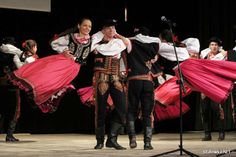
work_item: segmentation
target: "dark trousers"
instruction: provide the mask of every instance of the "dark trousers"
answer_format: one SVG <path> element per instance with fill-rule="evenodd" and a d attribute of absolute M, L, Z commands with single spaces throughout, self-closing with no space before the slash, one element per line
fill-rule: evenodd
<path fill-rule="evenodd" d="M 141 108 L 143 125 L 144 128 L 149 127 L 151 127 L 151 114 L 153 110 L 154 102 L 154 85 L 152 81 L 144 80 L 130 80 L 128 86 L 128 101 L 129 99 L 128 108 L 127 121 L 132 121 L 134 122 L 138 115 L 139 108 L 141 104 Z"/>
<path fill-rule="evenodd" d="M 1 103 L 0 108 L 0 116 L 1 114 L 0 120 L 1 126 L 0 130 L 1 128 L 3 132 L 3 128 L 6 127 L 7 129 L 7 133 L 12 134 L 15 130 L 15 126 L 19 118 L 20 114 L 20 90 L 11 86 L 1 86 L 0 89 L 0 93 L 2 100 L 6 103 Z"/>
<path fill-rule="evenodd" d="M 213 101 L 207 97 L 201 100 L 202 114 L 203 125 L 205 132 L 210 133 L 212 130 L 214 124 L 219 131 L 224 131 L 224 111 L 223 109 L 224 105 L 220 105 L 220 104 Z"/>
<path fill-rule="evenodd" d="M 111 119 L 109 119 L 111 123 L 115 122 L 124 125 L 125 121 L 126 111 L 126 98 L 125 94 L 124 89 L 121 90 L 116 88 L 112 82 L 109 83 L 107 83 L 108 87 L 108 89 L 104 92 L 106 93 L 101 93 L 97 88 L 96 93 L 96 97 L 95 116 L 95 126 L 96 128 L 100 128 L 105 126 L 105 120 L 107 108 L 107 100 L 110 93 L 110 95 L 113 101 L 115 107 L 111 112 L 109 118 Z"/>

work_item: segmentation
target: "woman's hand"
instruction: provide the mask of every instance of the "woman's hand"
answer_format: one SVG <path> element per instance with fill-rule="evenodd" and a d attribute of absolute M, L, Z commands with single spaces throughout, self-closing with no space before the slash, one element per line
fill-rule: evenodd
<path fill-rule="evenodd" d="M 73 56 L 71 51 L 67 50 L 62 53 L 66 58 L 68 58 L 73 59 L 74 61 L 74 56 Z"/>

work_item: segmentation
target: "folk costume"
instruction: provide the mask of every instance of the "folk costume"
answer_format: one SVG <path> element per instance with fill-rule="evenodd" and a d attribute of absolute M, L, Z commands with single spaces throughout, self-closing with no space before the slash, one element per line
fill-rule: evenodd
<path fill-rule="evenodd" d="M 128 98 L 129 102 L 128 105 L 127 124 L 127 128 L 130 142 L 129 143 L 131 148 L 137 147 L 136 139 L 135 126 L 135 120 L 138 116 L 138 112 L 140 107 L 141 107 L 143 126 L 144 132 L 144 149 L 147 150 L 153 149 L 151 144 L 152 134 L 152 126 L 151 115 L 153 110 L 154 104 L 154 84 L 153 80 L 163 73 L 162 72 L 159 66 L 156 62 L 157 52 L 158 52 L 160 40 L 157 38 L 151 37 L 147 35 L 142 35 L 145 33 L 141 32 L 134 37 L 130 39 L 131 44 L 128 48 L 127 60 L 128 66 Z M 147 27 L 141 27 L 143 29 Z"/>
<path fill-rule="evenodd" d="M 177 59 L 175 55 L 174 45 L 170 42 L 166 42 L 166 40 L 164 40 L 164 34 L 162 40 L 163 40 L 160 45 L 158 62 L 163 68 L 163 72 L 165 73 L 166 79 L 163 80 L 165 81 L 160 80 L 161 77 L 159 77 L 159 81 L 161 85 L 155 89 L 155 96 L 156 104 L 154 107 L 155 114 L 154 114 L 157 121 L 161 121 L 167 119 L 171 119 L 179 117 L 179 109 L 180 105 L 179 94 L 179 84 L 177 84 L 177 82 L 179 78 L 176 76 L 172 76 L 175 75 L 175 71 L 173 69 L 177 64 Z M 188 38 L 178 43 L 180 44 L 178 45 L 185 45 L 181 47 L 180 48 L 177 44 L 176 47 L 176 51 L 178 59 L 180 63 L 185 61 L 185 60 L 190 58 L 192 56 L 198 56 L 199 52 L 200 46 L 199 40 L 196 38 Z M 191 93 L 192 90 L 185 84 L 184 83 L 184 87 L 186 92 L 182 94 L 182 97 L 184 97 Z M 182 101 L 182 112 L 185 113 L 190 109 L 188 105 Z M 198 57 L 193 57 L 196 58 Z"/>
<path fill-rule="evenodd" d="M 7 79 L 7 75 L 17 69 L 21 67 L 25 64 L 27 64 L 36 60 L 37 59 L 37 55 L 33 56 L 34 55 L 27 55 L 26 57 L 25 52 L 24 52 L 15 46 L 16 44 L 15 39 L 12 37 L 6 37 L 3 39 L 3 43 L 0 48 L 0 63 L 1 61 L 0 70 L 0 80 L 1 90 L 0 90 L 2 98 L 8 100 L 4 100 L 4 102 L 8 102 L 8 104 L 7 105 L 2 103 L 1 108 L 0 119 L 4 117 L 8 122 L 6 137 L 5 141 L 10 142 L 20 141 L 16 138 L 12 135 L 14 134 L 17 123 L 20 116 L 21 103 L 20 90 L 18 87 L 12 85 Z M 5 116 L 1 116 L 1 114 L 3 115 Z"/>
<path fill-rule="evenodd" d="M 94 66 L 94 79 L 95 101 L 95 132 L 96 136 L 97 144 L 94 148 L 99 149 L 103 148 L 105 135 L 105 121 L 108 96 L 110 95 L 114 103 L 115 108 L 111 111 L 109 119 L 110 124 L 110 128 L 108 133 L 108 137 L 106 143 L 106 147 L 109 147 L 117 149 L 126 149 L 117 143 L 117 137 L 119 133 L 119 129 L 125 124 L 126 108 L 126 99 L 123 85 L 120 80 L 121 79 L 120 74 L 120 62 L 122 54 L 126 47 L 122 40 L 114 38 L 109 41 L 103 41 L 104 34 L 100 31 L 93 35 L 92 41 L 93 41 L 92 45 L 92 49 L 95 55 Z M 115 26 L 116 22 L 113 20 L 108 20 L 104 22 L 104 27 Z"/>
<path fill-rule="evenodd" d="M 225 115 L 224 108 L 225 110 L 228 104 L 227 101 L 221 102 L 216 102 L 211 99 L 210 98 L 205 96 L 202 94 L 200 101 L 202 110 L 202 120 L 204 131 L 204 136 L 202 140 L 205 141 L 211 140 L 211 133 L 214 124 L 215 125 L 217 126 L 214 128 L 218 128 L 219 132 L 219 137 L 218 139 L 219 141 L 224 140 L 225 136 L 225 131 L 224 133 L 225 127 Z M 208 60 L 226 60 L 226 56 L 222 55 L 222 53 L 220 51 L 222 43 L 220 39 L 216 37 L 212 37 L 209 41 L 209 46 L 210 48 L 210 44 L 216 45 L 217 46 L 213 46 L 212 49 L 217 49 L 216 51 L 214 50 L 210 51 L 212 50 L 209 48 L 206 49 L 201 52 L 201 57 Z M 220 92 L 221 91 L 217 90 L 216 93 Z M 227 94 L 225 99 L 229 97 Z M 220 83 L 222 82 L 218 82 L 216 83 Z"/>
<path fill-rule="evenodd" d="M 62 97 L 63 97 L 67 90 L 76 88 L 71 84 L 72 80 L 76 77 L 80 69 L 81 64 L 83 64 L 90 51 L 91 40 L 89 36 L 83 38 L 79 38 L 72 33 L 64 36 L 59 37 L 55 39 L 51 42 L 52 48 L 60 53 L 66 50 L 70 50 L 74 56 L 74 60 L 67 58 L 61 54 L 53 55 L 42 58 L 32 63 L 26 65 L 19 69 L 15 71 L 10 75 L 10 79 L 14 84 L 18 86 L 22 89 L 26 91 L 30 99 L 32 99 L 36 106 L 40 108 L 43 113 L 51 113 L 56 111 Z"/>

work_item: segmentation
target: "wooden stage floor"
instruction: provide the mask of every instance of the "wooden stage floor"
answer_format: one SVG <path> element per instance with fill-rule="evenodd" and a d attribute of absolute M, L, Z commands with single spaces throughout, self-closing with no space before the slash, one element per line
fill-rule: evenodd
<path fill-rule="evenodd" d="M 143 150 L 143 135 L 138 133 L 137 138 L 138 147 L 135 149 L 130 149 L 128 142 L 128 135 L 121 135 L 118 137 L 118 141 L 122 146 L 127 147 L 127 150 L 117 150 L 109 148 L 104 148 L 100 150 L 92 149 L 96 143 L 95 136 L 86 134 L 37 134 L 19 133 L 14 135 L 21 140 L 20 142 L 12 143 L 5 142 L 5 134 L 0 134 L 0 157 L 111 157 L 151 157 L 162 153 L 171 151 L 179 148 L 180 140 L 180 135 L 177 133 L 162 133 L 154 134 L 153 137 L 152 144 L 155 150 Z M 227 153 L 219 156 L 227 157 L 225 156 L 236 156 L 236 152 L 230 152 L 230 150 L 236 149 L 236 131 L 226 132 L 226 139 L 223 141 L 217 141 L 218 133 L 216 132 L 213 133 L 213 140 L 205 142 L 201 141 L 203 134 L 202 130 L 195 132 L 184 132 L 182 138 L 183 136 L 183 148 L 199 156 L 209 157 L 218 155 L 221 153 Z M 160 155 L 166 157 L 171 156 L 190 156 L 182 152 L 182 155 L 180 155 L 180 150 L 170 154 Z"/>

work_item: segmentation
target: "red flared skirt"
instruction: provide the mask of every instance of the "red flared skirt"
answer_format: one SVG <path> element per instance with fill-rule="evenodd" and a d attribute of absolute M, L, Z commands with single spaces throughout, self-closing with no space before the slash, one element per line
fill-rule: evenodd
<path fill-rule="evenodd" d="M 193 59 L 188 59 L 180 64 L 180 68 L 181 68 L 184 79 L 191 87 L 192 90 L 195 90 L 201 92 L 214 101 L 219 103 L 223 103 L 227 98 L 229 94 L 233 87 L 234 82 L 236 79 L 236 62 L 226 61 L 213 60 Z M 177 77 L 178 75 L 178 70 L 176 69 L 175 69 Z"/>
<path fill-rule="evenodd" d="M 166 106 L 170 105 L 168 104 L 173 104 L 178 100 L 180 99 L 180 87 L 178 83 L 177 82 L 179 78 L 175 76 L 166 81 L 157 88 L 154 90 L 155 100 Z M 184 93 L 183 89 L 182 95 L 183 97 L 191 93 L 192 89 L 185 84 L 184 83 L 185 93 Z"/>
<path fill-rule="evenodd" d="M 41 110 L 45 113 L 49 112 L 53 112 L 57 107 L 61 98 L 65 93 L 68 88 L 74 88 L 70 83 L 77 75 L 80 69 L 80 65 L 76 63 L 72 60 L 67 58 L 60 54 L 56 55 L 53 55 L 39 59 L 34 62 L 27 64 L 23 66 L 19 69 L 8 75 L 10 80 L 13 84 L 18 86 L 25 91 L 29 96 Z"/>
<path fill-rule="evenodd" d="M 174 103 L 167 106 L 164 106 L 160 104 L 157 102 L 155 103 L 154 110 L 154 116 L 157 121 L 161 121 L 169 119 L 172 119 L 180 117 L 180 101 L 178 100 L 177 99 Z M 184 102 L 182 100 L 181 104 L 182 102 L 182 115 L 189 111 L 190 109 L 188 105 Z"/>

